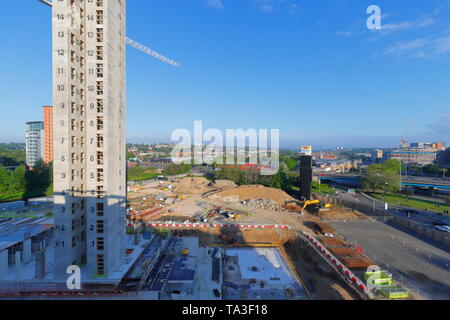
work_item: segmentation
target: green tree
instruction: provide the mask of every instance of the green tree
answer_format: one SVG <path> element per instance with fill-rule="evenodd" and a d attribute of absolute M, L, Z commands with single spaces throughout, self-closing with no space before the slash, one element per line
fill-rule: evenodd
<path fill-rule="evenodd" d="M 391 161 L 387 164 L 376 164 L 369 166 L 363 179 L 363 189 L 367 191 L 373 191 L 398 192 L 400 189 L 400 183 L 399 166 L 396 170 L 393 162 Z M 397 162 L 398 166 L 401 162 Z"/>
<path fill-rule="evenodd" d="M 284 162 L 287 166 L 289 170 L 290 170 L 294 169 L 297 165 L 297 163 L 294 159 L 290 158 L 286 158 L 284 161 Z"/>
<path fill-rule="evenodd" d="M 45 164 L 41 159 L 36 164 L 31 170 L 26 171 L 25 176 L 24 184 L 25 190 L 23 197 L 24 200 L 28 200 L 30 198 L 42 196 L 46 195 L 48 189 L 52 183 L 52 178 L 51 171 L 50 167 Z"/>
<path fill-rule="evenodd" d="M 271 187 L 279 189 L 283 188 L 282 187 L 282 183 L 281 178 L 279 172 L 273 176 L 271 183 Z"/>
<path fill-rule="evenodd" d="M 396 159 L 391 159 L 387 160 L 381 164 L 384 169 L 387 170 L 394 172 L 400 173 L 402 163 L 400 160 Z"/>

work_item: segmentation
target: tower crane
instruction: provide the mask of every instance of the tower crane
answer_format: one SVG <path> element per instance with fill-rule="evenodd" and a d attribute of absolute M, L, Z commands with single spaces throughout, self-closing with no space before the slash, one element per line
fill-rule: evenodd
<path fill-rule="evenodd" d="M 126 40 L 126 44 L 136 49 L 157 59 L 163 62 L 173 66 L 175 67 L 179 67 L 180 65 L 179 63 L 162 55 L 151 49 L 127 37 Z M 53 4 L 53 3 L 47 0 L 37 0 L 44 4 L 52 8 Z"/>

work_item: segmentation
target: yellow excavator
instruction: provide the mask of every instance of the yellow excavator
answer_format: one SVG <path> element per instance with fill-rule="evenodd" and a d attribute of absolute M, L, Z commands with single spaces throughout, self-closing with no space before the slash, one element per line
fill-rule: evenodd
<path fill-rule="evenodd" d="M 306 208 L 312 206 L 314 206 L 314 211 L 318 211 L 320 209 L 327 208 L 327 209 L 331 208 L 331 204 L 327 203 L 325 205 L 322 201 L 318 200 L 310 200 L 302 202 L 295 200 L 286 203 L 284 207 L 288 210 L 295 211 L 302 213 L 303 213 Z"/>

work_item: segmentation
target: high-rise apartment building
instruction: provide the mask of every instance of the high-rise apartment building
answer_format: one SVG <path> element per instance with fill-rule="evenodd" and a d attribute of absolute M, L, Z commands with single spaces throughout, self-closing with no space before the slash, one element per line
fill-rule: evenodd
<path fill-rule="evenodd" d="M 53 107 L 51 106 L 45 106 L 43 107 L 44 115 L 44 153 L 43 157 L 45 164 L 49 164 L 53 162 Z"/>
<path fill-rule="evenodd" d="M 26 163 L 28 167 L 34 167 L 38 161 L 43 159 L 44 151 L 44 123 L 41 121 L 36 121 L 34 122 L 30 122 L 26 123 L 27 127 L 26 134 Z"/>
<path fill-rule="evenodd" d="M 125 234 L 126 194 L 125 132 L 125 89 L 126 57 L 125 46 L 126 0 L 53 0 L 53 76 L 54 108 L 53 112 L 54 134 L 54 190 L 56 275 L 67 276 L 66 271 L 68 266 L 86 264 L 87 276 L 106 277 L 116 270 L 123 260 L 125 253 L 123 241 Z"/>

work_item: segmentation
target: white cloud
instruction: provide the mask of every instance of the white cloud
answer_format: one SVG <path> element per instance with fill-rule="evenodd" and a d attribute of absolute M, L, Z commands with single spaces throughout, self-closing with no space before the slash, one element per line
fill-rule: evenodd
<path fill-rule="evenodd" d="M 381 31 L 384 33 L 389 33 L 399 31 L 409 30 L 426 27 L 431 25 L 435 23 L 437 21 L 433 18 L 428 16 L 422 16 L 417 19 L 418 20 L 412 21 L 405 21 L 397 23 L 383 24 L 382 27 Z"/>
<path fill-rule="evenodd" d="M 289 13 L 294 14 L 298 12 L 300 8 L 300 6 L 297 1 L 298 0 L 253 0 L 256 1 L 259 5 L 259 7 L 261 11 L 268 13 L 270 13 L 276 10 L 280 9 L 285 10 Z"/>
<path fill-rule="evenodd" d="M 207 5 L 213 8 L 218 9 L 223 9 L 224 7 L 222 0 L 206 0 Z"/>
<path fill-rule="evenodd" d="M 268 4 L 263 4 L 261 7 L 261 11 L 268 12 L 272 12 L 274 10 L 273 6 L 272 6 Z"/>
<path fill-rule="evenodd" d="M 409 41 L 402 41 L 398 42 L 385 50 L 384 55 L 406 56 L 412 58 L 441 58 L 449 53 L 450 53 L 450 36 L 433 39 L 429 39 L 421 38 Z"/>
<path fill-rule="evenodd" d="M 340 36 L 351 36 L 356 33 L 353 31 L 339 31 L 335 33 Z"/>
<path fill-rule="evenodd" d="M 439 21 L 437 16 L 440 12 L 439 7 L 430 13 L 418 16 L 415 20 L 398 22 L 394 23 L 387 23 L 387 18 L 394 15 L 391 13 L 382 13 L 382 26 L 381 30 L 372 31 L 372 35 L 381 36 L 388 35 L 396 32 L 400 32 L 411 31 L 432 26 L 438 25 Z M 345 36 L 360 35 L 365 34 L 369 31 L 366 27 L 365 20 L 359 20 L 351 26 L 349 30 L 345 30 L 336 32 L 337 35 L 341 36 Z"/>
<path fill-rule="evenodd" d="M 444 134 L 445 135 L 450 136 L 450 114 L 442 114 L 435 123 L 429 125 L 428 127 L 432 129 L 436 132 L 440 134 Z"/>

